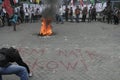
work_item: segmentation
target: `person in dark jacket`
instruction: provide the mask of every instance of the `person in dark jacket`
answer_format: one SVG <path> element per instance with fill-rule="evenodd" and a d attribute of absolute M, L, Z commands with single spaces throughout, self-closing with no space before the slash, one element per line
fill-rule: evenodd
<path fill-rule="evenodd" d="M 73 22 L 73 9 L 74 8 L 70 7 L 70 11 L 69 15 L 70 17 L 70 21 Z"/>
<path fill-rule="evenodd" d="M 76 22 L 79 23 L 80 9 L 79 6 L 76 6 L 75 13 L 76 18 Z"/>
<path fill-rule="evenodd" d="M 2 48 L 0 49 L 0 53 L 3 53 L 6 57 L 6 61 L 7 61 L 5 65 L 1 66 L 0 67 L 0 80 L 2 80 L 2 75 L 9 74 L 15 74 L 20 77 L 21 80 L 27 80 L 29 79 L 27 78 L 32 76 L 32 72 L 31 74 L 28 66 L 22 59 L 20 55 L 18 50 L 12 47 L 8 48 Z M 11 63 L 15 62 L 19 65 L 17 65 Z"/>
<path fill-rule="evenodd" d="M 86 21 L 87 11 L 87 7 L 84 7 L 82 11 L 82 22 L 85 22 Z"/>
<path fill-rule="evenodd" d="M 65 12 L 65 20 L 68 21 L 68 15 L 69 9 L 66 5 Z"/>

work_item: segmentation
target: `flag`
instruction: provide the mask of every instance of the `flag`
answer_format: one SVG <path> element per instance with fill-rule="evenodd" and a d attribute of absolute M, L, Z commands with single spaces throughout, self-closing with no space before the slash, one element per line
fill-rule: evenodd
<path fill-rule="evenodd" d="M 2 5 L 5 9 L 9 16 L 12 16 L 13 14 L 13 8 L 11 7 L 10 0 L 4 0 L 4 3 L 3 1 Z"/>
<path fill-rule="evenodd" d="M 84 5 L 83 0 L 80 0 L 80 5 L 84 6 L 82 5 Z"/>

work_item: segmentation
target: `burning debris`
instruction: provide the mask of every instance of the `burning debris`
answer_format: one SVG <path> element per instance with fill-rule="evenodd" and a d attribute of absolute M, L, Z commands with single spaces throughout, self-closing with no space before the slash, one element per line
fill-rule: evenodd
<path fill-rule="evenodd" d="M 41 26 L 39 34 L 41 36 L 51 36 L 53 33 L 52 29 L 52 25 L 51 24 L 55 16 L 57 9 L 56 11 L 57 7 L 56 7 L 59 2 L 58 1 L 60 0 L 44 0 L 45 8 L 42 13 L 42 21 L 41 19 L 42 23 L 41 21 Z"/>
<path fill-rule="evenodd" d="M 52 27 L 51 22 L 52 20 L 48 18 L 42 18 L 41 28 L 40 29 L 40 33 L 38 33 L 42 36 L 48 36 L 52 35 L 53 31 L 52 33 Z"/>

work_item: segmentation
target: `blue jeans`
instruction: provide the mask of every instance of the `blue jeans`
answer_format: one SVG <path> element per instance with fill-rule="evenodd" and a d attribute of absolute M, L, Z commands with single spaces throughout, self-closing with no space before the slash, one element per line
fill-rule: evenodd
<path fill-rule="evenodd" d="M 63 20 L 63 19 L 62 15 L 59 15 L 59 22 L 64 23 Z"/>
<path fill-rule="evenodd" d="M 79 22 L 79 14 L 76 14 L 76 22 Z"/>
<path fill-rule="evenodd" d="M 0 80 L 2 80 L 2 75 L 16 74 L 16 75 L 20 77 L 20 80 L 28 80 L 28 73 L 25 67 L 24 67 L 17 65 L 13 65 L 13 64 L 7 67 L 2 67 L 4 68 L 0 67 Z"/>

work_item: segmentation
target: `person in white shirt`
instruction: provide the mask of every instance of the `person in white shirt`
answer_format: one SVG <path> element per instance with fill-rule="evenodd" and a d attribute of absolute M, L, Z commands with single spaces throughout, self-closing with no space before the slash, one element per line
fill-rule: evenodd
<path fill-rule="evenodd" d="M 64 23 L 63 18 L 63 8 L 61 6 L 59 9 L 59 20 L 61 23 L 62 25 Z"/>
<path fill-rule="evenodd" d="M 25 10 L 24 14 L 25 12 L 25 23 L 28 23 L 29 22 L 29 18 L 30 12 L 29 14 L 29 10 L 26 6 Z"/>

